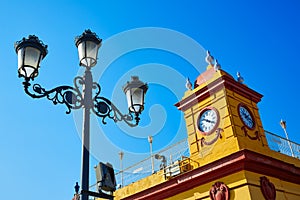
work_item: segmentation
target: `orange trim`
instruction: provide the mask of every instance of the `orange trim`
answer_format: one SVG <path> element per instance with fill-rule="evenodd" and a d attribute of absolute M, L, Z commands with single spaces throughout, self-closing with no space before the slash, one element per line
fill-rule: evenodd
<path fill-rule="evenodd" d="M 242 96 L 251 100 L 256 103 L 260 101 L 263 96 L 259 93 L 236 81 L 231 77 L 226 76 L 222 76 L 206 86 L 200 89 L 194 93 L 182 100 L 175 104 L 176 107 L 180 110 L 184 111 L 197 104 L 197 103 L 202 101 L 218 91 L 224 88 L 224 87 L 232 91 L 237 93 Z"/>

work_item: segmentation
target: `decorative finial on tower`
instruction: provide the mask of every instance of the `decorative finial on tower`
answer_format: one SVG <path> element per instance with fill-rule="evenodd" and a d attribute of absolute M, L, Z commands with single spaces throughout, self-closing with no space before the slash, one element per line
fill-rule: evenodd
<path fill-rule="evenodd" d="M 215 71 L 219 71 L 217 70 L 221 69 L 221 66 L 218 62 L 216 58 L 214 66 Z"/>
<path fill-rule="evenodd" d="M 209 50 L 207 50 L 206 54 L 207 54 L 205 59 L 208 64 L 212 66 L 212 65 L 214 61 L 214 57 L 211 55 Z"/>
<path fill-rule="evenodd" d="M 239 83 L 243 83 L 244 82 L 244 78 L 241 76 L 240 72 L 237 72 L 237 80 Z"/>
<path fill-rule="evenodd" d="M 189 79 L 188 77 L 186 80 L 186 85 L 185 85 L 188 90 L 192 90 L 192 84 Z"/>
<path fill-rule="evenodd" d="M 78 182 L 76 182 L 76 184 L 74 188 L 75 189 L 75 193 L 78 194 L 79 193 L 80 185 L 79 187 Z"/>
<path fill-rule="evenodd" d="M 73 198 L 71 199 L 74 200 L 80 200 L 80 196 L 79 192 L 80 186 L 79 187 L 78 182 L 76 182 L 76 184 L 74 188 L 75 188 L 75 193 Z"/>

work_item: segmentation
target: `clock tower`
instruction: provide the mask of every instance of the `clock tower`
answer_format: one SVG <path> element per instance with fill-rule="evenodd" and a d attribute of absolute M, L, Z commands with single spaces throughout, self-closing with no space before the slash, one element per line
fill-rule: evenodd
<path fill-rule="evenodd" d="M 269 154 L 269 148 L 265 136 L 260 116 L 258 110 L 257 103 L 261 101 L 262 95 L 243 84 L 242 77 L 239 77 L 237 81 L 230 75 L 218 67 L 215 66 L 210 62 L 205 72 L 199 75 L 194 84 L 194 89 L 190 89 L 186 91 L 181 101 L 175 104 L 178 109 L 184 112 L 184 116 L 186 123 L 189 146 L 191 159 L 197 161 L 201 166 L 229 155 L 243 149 L 247 149 L 258 153 L 265 154 Z"/>

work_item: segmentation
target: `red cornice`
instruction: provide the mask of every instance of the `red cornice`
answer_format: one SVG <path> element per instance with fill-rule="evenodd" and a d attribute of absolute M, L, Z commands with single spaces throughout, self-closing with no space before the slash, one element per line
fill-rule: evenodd
<path fill-rule="evenodd" d="M 180 175 L 175 177 L 170 180 L 153 187 L 132 195 L 123 199 L 125 200 L 134 199 L 134 200 L 145 199 L 157 200 L 167 198 L 191 189 L 198 186 L 205 184 L 212 181 L 216 181 L 221 178 L 226 176 L 240 171 L 245 170 L 261 174 L 278 178 L 282 180 L 300 185 L 300 168 L 295 166 L 276 159 L 247 150 L 242 150 L 231 155 L 204 166 Z"/>
<path fill-rule="evenodd" d="M 200 89 L 186 98 L 175 104 L 175 105 L 179 110 L 183 110 L 184 111 L 194 105 L 204 100 L 218 91 L 224 88 L 224 87 L 231 90 L 236 93 L 256 103 L 257 103 L 261 100 L 262 96 L 261 94 L 234 80 L 231 76 L 225 75 L 222 76 L 211 83 L 204 87 Z"/>

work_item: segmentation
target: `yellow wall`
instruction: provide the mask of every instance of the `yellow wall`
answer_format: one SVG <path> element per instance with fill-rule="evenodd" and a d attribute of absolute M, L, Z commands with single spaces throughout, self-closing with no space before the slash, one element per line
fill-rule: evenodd
<path fill-rule="evenodd" d="M 117 200 L 139 192 L 151 187 L 152 187 L 166 181 L 164 177 L 163 171 L 160 171 L 156 173 L 138 181 L 130 184 L 128 186 L 118 189 L 114 194 L 115 198 L 113 199 Z"/>
<path fill-rule="evenodd" d="M 264 176 L 263 174 L 259 174 L 247 171 L 242 171 L 225 177 L 197 187 L 193 189 L 166 199 L 167 200 L 210 200 L 209 195 L 209 191 L 211 187 L 216 181 L 220 181 L 225 183 L 229 187 L 230 195 L 230 200 L 261 200 L 265 199 L 261 191 L 260 184 L 260 177 Z M 273 183 L 276 189 L 276 199 L 285 200 L 285 199 L 292 200 L 300 200 L 300 185 L 298 185 L 282 181 L 274 177 L 267 177 L 271 183 Z"/>

